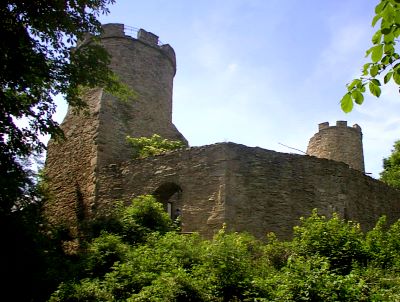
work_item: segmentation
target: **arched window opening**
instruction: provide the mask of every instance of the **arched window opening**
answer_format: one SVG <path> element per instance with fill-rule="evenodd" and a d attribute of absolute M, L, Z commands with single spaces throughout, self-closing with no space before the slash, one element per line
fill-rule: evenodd
<path fill-rule="evenodd" d="M 182 190 L 180 186 L 172 182 L 168 182 L 163 184 L 156 189 L 153 194 L 158 201 L 163 204 L 165 210 L 174 221 L 181 215 L 182 203 Z"/>

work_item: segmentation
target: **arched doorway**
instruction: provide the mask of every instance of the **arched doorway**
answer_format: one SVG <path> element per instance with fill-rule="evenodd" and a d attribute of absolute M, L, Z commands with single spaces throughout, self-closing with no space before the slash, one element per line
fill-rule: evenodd
<path fill-rule="evenodd" d="M 153 192 L 153 196 L 161 203 L 163 204 L 165 210 L 173 220 L 177 219 L 181 215 L 182 209 L 182 190 L 180 186 L 172 182 L 166 182 L 161 185 Z"/>

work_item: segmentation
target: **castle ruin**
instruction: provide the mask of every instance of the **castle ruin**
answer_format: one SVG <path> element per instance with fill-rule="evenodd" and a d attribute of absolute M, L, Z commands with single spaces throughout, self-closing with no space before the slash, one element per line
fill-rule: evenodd
<path fill-rule="evenodd" d="M 388 221 L 393 222 L 400 217 L 400 192 L 364 174 L 361 128 L 357 124 L 349 128 L 345 122 L 339 121 L 335 127 L 325 123 L 319 124 L 319 131 L 310 141 L 306 155 L 288 154 L 231 143 L 220 143 L 206 146 L 186 148 L 143 159 L 131 159 L 131 152 L 125 140 L 127 134 L 133 137 L 150 136 L 155 133 L 167 138 L 188 142 L 172 123 L 172 86 L 176 68 L 175 53 L 170 45 L 160 45 L 156 35 L 140 29 L 136 38 L 126 35 L 122 24 L 108 24 L 103 26 L 104 32 L 100 40 L 112 56 L 111 69 L 138 94 L 133 102 L 122 102 L 98 88 L 88 91 L 84 98 L 88 104 L 88 116 L 76 115 L 69 110 L 61 126 L 65 134 L 65 141 L 58 142 L 51 140 L 48 147 L 46 167 L 52 201 L 46 205 L 47 214 L 53 222 L 66 224 L 74 228 L 79 221 L 93 218 L 100 213 L 104 213 L 117 199 L 128 203 L 134 197 L 144 194 L 154 194 L 171 215 L 178 208 L 181 214 L 183 232 L 198 232 L 206 237 L 211 237 L 225 222 L 230 230 L 249 232 L 262 239 L 268 231 L 284 238 L 290 237 L 293 226 L 297 224 L 299 217 L 309 215 L 315 207 L 319 213 L 329 215 L 336 212 L 346 219 L 358 221 L 364 229 L 371 229 L 382 214 L 388 215 Z"/>

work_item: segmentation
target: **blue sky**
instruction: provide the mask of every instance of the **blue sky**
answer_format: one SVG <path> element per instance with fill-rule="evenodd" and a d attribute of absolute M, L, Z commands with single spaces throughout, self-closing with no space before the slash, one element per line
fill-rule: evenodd
<path fill-rule="evenodd" d="M 382 158 L 389 155 L 395 140 L 400 139 L 400 97 L 396 87 L 386 87 L 379 99 L 368 95 L 363 105 L 347 115 L 341 111 L 339 102 L 346 89 L 345 84 L 358 75 L 365 61 L 365 51 L 370 47 L 373 30 L 371 22 L 376 1 L 356 0 L 201 0 L 150 0 L 142 1 L 119 0 L 110 8 L 111 14 L 101 17 L 102 23 L 122 23 L 158 34 L 162 42 L 170 44 L 175 50 L 177 57 L 177 72 L 174 83 L 174 123 L 193 146 L 229 141 L 288 153 L 297 152 L 280 145 L 284 144 L 305 151 L 310 137 L 318 130 L 318 123 L 329 121 L 332 125 L 338 120 L 347 120 L 350 125 L 359 124 L 363 130 L 366 171 L 377 177 L 382 169 Z M 63 105 L 57 115 L 59 119 L 66 112 Z"/>

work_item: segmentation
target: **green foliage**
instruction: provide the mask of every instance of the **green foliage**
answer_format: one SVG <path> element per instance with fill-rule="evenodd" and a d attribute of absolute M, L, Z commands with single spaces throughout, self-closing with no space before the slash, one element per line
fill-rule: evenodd
<path fill-rule="evenodd" d="M 375 8 L 375 15 L 372 21 L 372 27 L 379 27 L 372 38 L 372 42 L 373 46 L 367 50 L 366 57 L 370 57 L 370 61 L 363 66 L 362 75 L 347 85 L 348 92 L 344 95 L 341 101 L 341 107 L 344 112 L 350 112 L 353 108 L 354 103 L 361 105 L 364 99 L 363 95 L 367 87 L 371 94 L 377 97 L 381 96 L 381 80 L 383 77 L 383 84 L 387 84 L 392 80 L 395 84 L 400 85 L 400 56 L 396 50 L 396 46 L 397 40 L 400 34 L 400 2 L 396 0 L 381 0 Z"/>
<path fill-rule="evenodd" d="M 225 227 L 216 234 L 212 240 L 202 240 L 198 234 L 184 235 L 173 232 L 153 232 L 158 228 L 150 227 L 154 223 L 138 217 L 145 213 L 152 213 L 146 207 L 135 203 L 135 211 L 129 210 L 126 215 L 133 217 L 135 221 L 147 226 L 149 232 L 144 241 L 132 245 L 123 240 L 123 236 L 104 233 L 89 244 L 84 262 L 87 275 L 61 284 L 49 301 L 212 301 L 217 302 L 232 301 L 397 301 L 400 297 L 400 221 L 388 227 L 384 217 L 379 220 L 375 228 L 365 235 L 357 224 L 342 220 L 335 214 L 329 219 L 314 212 L 307 218 L 302 218 L 299 226 L 295 228 L 293 240 L 282 242 L 273 234 L 268 234 L 266 243 L 261 242 L 247 234 L 229 233 Z M 126 225 L 135 225 L 129 220 L 124 219 Z"/>
<path fill-rule="evenodd" d="M 127 143 L 132 147 L 133 153 L 133 158 L 143 158 L 160 154 L 169 151 L 184 148 L 185 146 L 184 142 L 164 139 L 157 134 L 153 134 L 150 138 L 144 137 L 135 138 L 128 136 L 126 138 Z"/>
<path fill-rule="evenodd" d="M 209 301 L 203 291 L 197 285 L 186 271 L 182 269 L 177 269 L 167 273 L 161 273 L 159 277 L 153 281 L 151 285 L 144 287 L 138 294 L 134 294 L 125 301 L 129 302 L 153 302 L 173 301 L 186 302 Z"/>
<path fill-rule="evenodd" d="M 86 269 L 92 276 L 102 276 L 109 271 L 116 261 L 117 262 L 123 260 L 128 250 L 128 246 L 124 243 L 118 235 L 110 234 L 103 232 L 100 236 L 92 241 L 87 249 Z"/>
<path fill-rule="evenodd" d="M 366 245 L 371 256 L 371 261 L 373 261 L 375 266 L 383 268 L 393 268 L 399 271 L 400 267 L 400 220 L 393 224 L 389 227 L 386 222 L 386 217 L 382 216 L 379 220 L 376 225 L 374 229 L 367 233 L 366 238 Z"/>
<path fill-rule="evenodd" d="M 115 301 L 113 297 L 109 292 L 105 291 L 99 279 L 88 279 L 82 279 L 79 284 L 71 283 L 65 283 L 61 284 L 58 290 L 52 295 L 48 301 L 51 302 L 69 301 L 73 302 L 84 301 L 90 302 L 107 301 Z"/>
<path fill-rule="evenodd" d="M 170 217 L 164 209 L 162 204 L 156 201 L 154 197 L 150 195 L 140 196 L 132 200 L 132 204 L 121 212 L 120 221 L 122 228 L 122 235 L 125 241 L 132 243 L 142 242 L 150 232 L 158 232 L 163 234 L 174 229 L 174 225 Z"/>
<path fill-rule="evenodd" d="M 315 210 L 308 219 L 301 218 L 301 225 L 294 228 L 294 237 L 293 242 L 295 250 L 298 255 L 308 255 L 316 254 L 327 258 L 331 269 L 341 273 L 348 273 L 352 268 L 354 262 L 361 263 L 366 262 L 367 254 L 364 247 L 364 235 L 361 230 L 359 225 L 350 221 L 341 220 L 336 213 L 329 219 L 324 216 L 319 216 Z"/>
<path fill-rule="evenodd" d="M 254 273 L 258 271 L 254 269 L 255 259 L 261 255 L 260 243 L 254 239 L 251 235 L 234 233 L 228 234 L 223 227 L 210 243 L 207 241 L 203 242 L 201 264 L 196 266 L 193 271 L 193 275 L 198 279 L 204 290 L 210 297 L 214 297 L 217 301 L 240 301 L 247 296 L 252 296 L 253 292 L 252 282 Z"/>
<path fill-rule="evenodd" d="M 383 166 L 384 170 L 380 173 L 380 180 L 395 188 L 400 189 L 400 141 L 396 141 L 394 145 L 394 148 L 391 155 L 383 160 Z"/>

